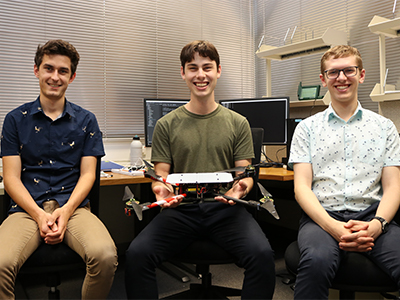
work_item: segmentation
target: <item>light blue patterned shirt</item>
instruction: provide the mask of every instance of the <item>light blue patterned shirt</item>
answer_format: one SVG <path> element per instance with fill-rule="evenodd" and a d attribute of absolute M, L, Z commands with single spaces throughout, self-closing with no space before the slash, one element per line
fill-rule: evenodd
<path fill-rule="evenodd" d="M 346 122 L 337 115 L 331 105 L 324 111 L 316 114 L 300 122 L 296 128 L 292 141 L 289 163 L 311 163 L 313 172 L 312 190 L 324 208 L 330 211 L 339 211 L 343 210 L 360 211 L 365 209 L 375 202 L 380 200 L 382 196 L 381 174 L 384 167 L 391 166 L 400 166 L 400 156 L 399 135 L 395 126 L 392 121 L 369 110 L 363 109 L 359 103 L 353 116 Z"/>

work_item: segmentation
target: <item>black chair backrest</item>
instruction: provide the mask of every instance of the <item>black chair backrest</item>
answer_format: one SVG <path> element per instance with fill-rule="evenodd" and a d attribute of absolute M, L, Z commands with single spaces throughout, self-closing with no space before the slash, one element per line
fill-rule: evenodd
<path fill-rule="evenodd" d="M 255 165 L 260 163 L 261 159 L 262 144 L 264 133 L 264 132 L 263 128 L 251 128 L 253 143 L 254 154 L 255 156 L 252 160 L 252 164 Z M 258 198 L 259 193 L 258 191 L 259 189 L 256 183 L 256 182 L 258 182 L 259 173 L 259 166 L 254 169 L 256 169 L 256 173 L 253 179 L 254 179 L 254 185 L 252 189 L 246 197 L 246 199 L 251 200 L 259 200 L 259 196 Z"/>
<path fill-rule="evenodd" d="M 251 128 L 252 135 L 253 141 L 253 145 L 255 158 L 253 158 L 252 163 L 253 164 L 259 164 L 261 160 L 262 142 L 263 142 L 264 130 L 263 128 Z"/>
<path fill-rule="evenodd" d="M 90 192 L 89 193 L 88 197 L 90 201 L 91 212 L 97 216 L 99 215 L 99 208 L 100 186 L 100 175 L 101 157 L 97 157 L 96 174 L 95 182 L 94 183 Z M 5 219 L 8 215 L 8 211 L 10 208 L 11 203 L 11 199 L 10 197 L 4 189 L 3 204 L 3 214 L 1 217 L 1 221 Z"/>
<path fill-rule="evenodd" d="M 95 182 L 94 183 L 90 192 L 89 193 L 88 197 L 90 200 L 91 212 L 97 216 L 99 216 L 99 209 L 100 189 L 100 181 L 101 161 L 101 157 L 97 157 L 96 174 Z"/>

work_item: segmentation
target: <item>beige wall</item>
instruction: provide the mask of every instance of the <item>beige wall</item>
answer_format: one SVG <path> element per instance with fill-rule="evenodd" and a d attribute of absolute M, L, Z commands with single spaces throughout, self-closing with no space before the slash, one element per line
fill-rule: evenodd
<path fill-rule="evenodd" d="M 379 113 L 384 116 L 392 120 L 396 126 L 396 127 L 399 132 L 400 128 L 400 100 L 396 100 L 394 101 L 390 101 L 380 102 L 379 105 Z"/>

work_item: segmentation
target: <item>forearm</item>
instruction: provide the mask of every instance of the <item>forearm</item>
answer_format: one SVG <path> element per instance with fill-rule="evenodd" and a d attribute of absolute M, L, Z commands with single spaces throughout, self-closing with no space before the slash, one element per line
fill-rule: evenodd
<path fill-rule="evenodd" d="M 392 220 L 399 208 L 400 202 L 400 189 L 398 185 L 394 185 L 385 190 L 382 197 L 377 210 L 376 215 L 382 217 L 388 222 Z"/>
<path fill-rule="evenodd" d="M 390 223 L 397 211 L 399 207 L 399 200 L 400 202 L 399 195 L 400 191 L 394 185 L 393 187 L 385 190 L 381 200 L 378 207 L 375 215 L 383 218 L 389 223 Z M 376 240 L 382 233 L 382 224 L 376 219 L 372 219 L 369 223 L 368 234 Z"/>
<path fill-rule="evenodd" d="M 62 208 L 68 215 L 69 218 L 76 209 L 88 195 L 95 181 L 96 177 L 96 170 L 97 158 L 92 156 L 86 156 L 81 158 L 80 171 L 80 176 L 74 189 L 69 198 L 67 202 Z"/>
<path fill-rule="evenodd" d="M 243 198 L 252 190 L 254 183 L 254 181 L 252 177 L 248 177 L 246 178 L 241 179 L 241 181 L 245 182 L 246 188 L 244 191 L 242 196 L 240 197 Z M 253 199 L 256 200 L 258 199 Z"/>
<path fill-rule="evenodd" d="M 316 223 L 323 229 L 332 235 L 333 235 L 333 229 L 336 222 L 327 212 L 322 206 L 312 190 L 304 187 L 296 187 L 295 190 L 295 197 L 304 212 Z"/>
<path fill-rule="evenodd" d="M 294 165 L 294 185 L 295 197 L 297 201 L 305 213 L 316 223 L 323 229 L 331 235 L 338 241 L 339 241 L 342 234 L 343 234 L 344 228 L 338 221 L 331 217 L 323 207 L 316 196 L 312 190 L 312 183 L 313 175 L 312 168 L 311 164 L 305 163 L 299 163 Z"/>
<path fill-rule="evenodd" d="M 395 195 L 389 199 L 389 197 L 382 198 L 378 207 L 376 214 L 376 216 L 379 216 L 383 218 L 388 222 L 392 222 L 391 221 L 394 217 L 396 213 L 399 208 L 398 197 L 399 196 Z M 391 201 L 394 197 L 396 201 Z"/>
<path fill-rule="evenodd" d="M 73 213 L 75 211 L 88 195 L 90 191 L 93 186 L 95 179 L 95 174 L 87 173 L 81 175 L 70 197 L 66 203 L 62 208 L 66 211 L 70 217 Z"/>
<path fill-rule="evenodd" d="M 382 174 L 382 184 L 383 194 L 377 210 L 376 215 L 384 218 L 388 223 L 392 220 L 399 208 L 400 202 L 400 171 L 398 167 L 384 167 Z"/>

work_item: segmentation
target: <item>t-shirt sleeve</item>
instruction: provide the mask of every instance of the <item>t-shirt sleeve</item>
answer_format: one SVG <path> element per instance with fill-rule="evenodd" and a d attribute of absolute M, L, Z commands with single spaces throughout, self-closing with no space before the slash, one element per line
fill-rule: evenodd
<path fill-rule="evenodd" d="M 311 163 L 310 150 L 310 139 L 308 131 L 304 121 L 301 121 L 296 127 L 293 135 L 290 149 L 289 162 L 289 167 L 293 168 L 293 163 Z"/>
<path fill-rule="evenodd" d="M 18 132 L 15 119 L 13 117 L 10 113 L 8 114 L 7 114 L 4 120 L 3 125 L 1 139 L 1 150 L 0 157 L 6 156 L 19 155 L 19 149 L 20 145 L 18 137 Z"/>
<path fill-rule="evenodd" d="M 239 129 L 237 133 L 238 135 L 237 142 L 235 146 L 234 159 L 236 161 L 246 159 L 250 159 L 254 158 L 254 151 L 252 135 L 250 126 L 247 120 L 243 119 L 240 124 Z"/>
<path fill-rule="evenodd" d="M 167 127 L 166 129 L 167 124 L 163 120 L 159 119 L 156 124 L 153 132 L 152 143 L 151 161 L 154 163 L 157 162 L 169 163 L 170 165 L 172 162 L 172 157 L 169 144 L 169 137 Z"/>

